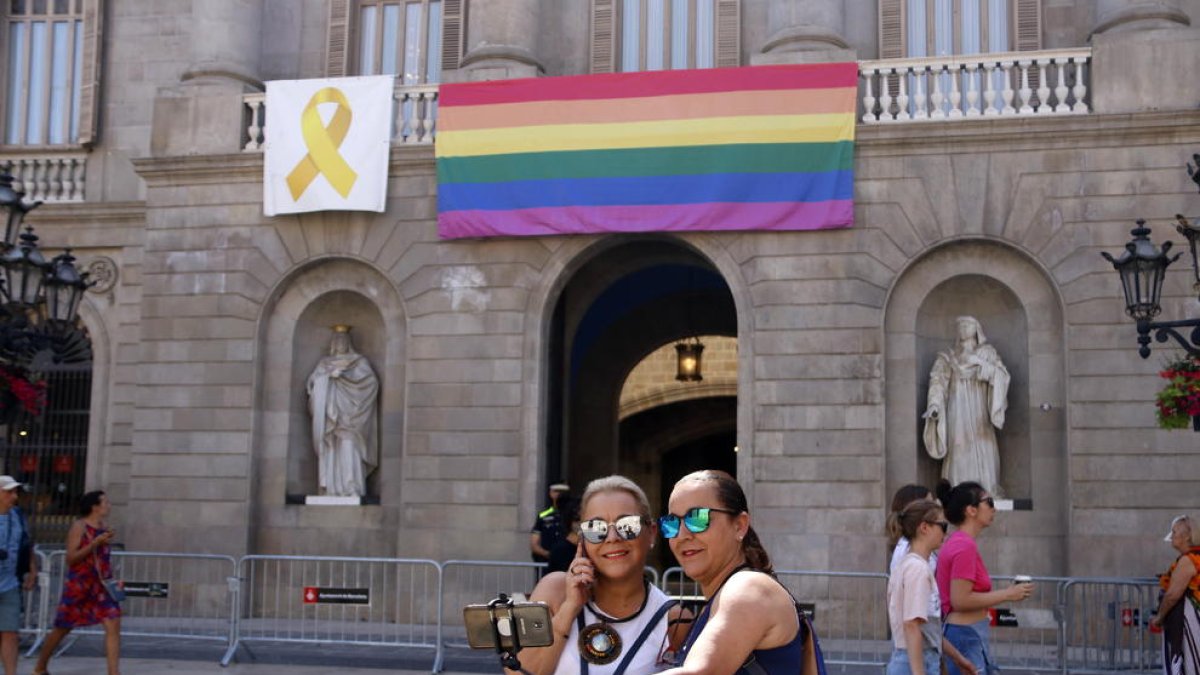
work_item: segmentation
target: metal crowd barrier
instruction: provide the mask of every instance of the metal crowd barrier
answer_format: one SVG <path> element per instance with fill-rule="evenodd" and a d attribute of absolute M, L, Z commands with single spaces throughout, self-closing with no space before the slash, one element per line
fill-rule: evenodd
<path fill-rule="evenodd" d="M 439 648 L 434 672 L 440 672 L 445 648 L 467 648 L 465 627 L 462 618 L 462 608 L 468 604 L 485 603 L 502 592 L 517 597 L 528 596 L 536 585 L 545 567 L 546 563 L 491 561 L 449 560 L 441 564 L 441 583 L 439 594 L 442 611 L 440 616 L 438 642 Z"/>
<path fill-rule="evenodd" d="M 441 565 L 433 560 L 381 558 L 321 557 L 248 555 L 239 562 L 239 609 L 232 627 L 233 640 L 221 663 L 227 666 L 239 647 L 247 649 L 250 641 L 433 648 L 435 672 L 440 654 L 438 639 L 442 606 L 439 595 L 442 573 Z"/>
<path fill-rule="evenodd" d="M 996 609 L 990 632 L 990 652 L 995 662 L 1003 669 L 1055 672 L 1062 668 L 1059 629 L 1062 623 L 1061 588 L 1066 579 L 1057 577 L 1032 577 L 1033 589 L 1030 597 L 1018 603 L 1008 603 Z M 1003 588 L 1013 583 L 1012 576 L 992 576 L 993 588 Z"/>
<path fill-rule="evenodd" d="M 466 648 L 461 607 L 488 601 L 502 591 L 518 598 L 531 592 L 545 564 L 527 562 L 330 557 L 249 555 L 237 560 L 228 556 L 114 551 L 114 574 L 124 582 L 128 598 L 122 605 L 122 633 L 130 636 L 184 638 L 225 643 L 222 665 L 229 665 L 238 648 L 257 642 L 366 645 L 433 649 L 433 672 L 441 672 L 447 648 Z M 1147 629 L 1158 600 L 1158 583 L 1150 579 L 1038 577 L 1031 598 L 999 608 L 991 633 L 992 656 L 1004 668 L 1028 671 L 1111 675 L 1161 672 L 1162 636 Z M 828 665 L 883 668 L 892 650 L 886 613 L 886 574 L 780 570 L 777 577 L 813 615 Z M 36 653 L 51 626 L 63 584 L 65 551 L 36 550 L 39 572 L 37 586 L 23 594 L 25 612 L 19 632 L 34 639 L 26 654 Z M 677 566 L 661 574 L 647 567 L 647 577 L 669 595 L 703 603 L 701 589 Z M 73 634 L 103 634 L 99 626 L 76 630 Z M 998 587 L 1012 582 L 1010 577 L 992 577 Z"/>
<path fill-rule="evenodd" d="M 1064 580 L 1060 593 L 1060 603 L 1063 608 L 1064 621 L 1060 637 L 1060 649 L 1064 656 L 1061 668 L 1062 673 L 1162 672 L 1162 634 L 1148 631 L 1149 621 L 1157 610 L 1159 589 L 1156 579 L 1077 578 Z"/>
<path fill-rule="evenodd" d="M 113 576 L 121 581 L 127 597 L 121 604 L 121 633 L 126 636 L 186 639 L 218 642 L 230 649 L 235 641 L 234 628 L 235 610 L 234 597 L 237 563 L 233 557 L 220 555 L 112 551 Z M 61 595 L 64 582 L 65 550 L 50 553 L 49 569 L 55 598 Z M 99 625 L 72 630 L 70 641 L 62 649 L 69 649 L 78 635 L 103 635 L 103 628 Z M 51 619 L 44 622 L 43 631 L 50 629 Z"/>
<path fill-rule="evenodd" d="M 53 614 L 57 605 L 57 596 L 53 596 L 49 556 L 44 552 L 35 548 L 34 553 L 38 572 L 35 587 L 22 593 L 22 614 L 19 634 L 23 636 L 33 636 L 33 640 L 26 653 L 31 656 L 39 649 L 53 620 Z"/>
<path fill-rule="evenodd" d="M 819 636 L 827 665 L 882 667 L 886 665 L 891 654 L 886 607 L 887 574 L 877 573 L 848 573 L 790 570 L 776 570 L 777 577 L 792 593 L 813 620 Z M 687 577 L 679 567 L 670 567 L 663 573 L 661 587 L 668 595 L 695 603 L 702 601 L 702 594 L 698 583 Z"/>

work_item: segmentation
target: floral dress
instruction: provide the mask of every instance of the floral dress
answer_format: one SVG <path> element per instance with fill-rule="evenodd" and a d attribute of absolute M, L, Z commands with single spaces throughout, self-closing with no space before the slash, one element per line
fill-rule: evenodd
<path fill-rule="evenodd" d="M 74 628 L 93 625 L 121 616 L 120 606 L 109 596 L 100 580 L 96 569 L 107 578 L 111 575 L 110 547 L 102 544 L 92 553 L 69 567 L 64 580 L 63 589 L 54 624 L 58 628 Z M 85 531 L 80 542 L 80 548 L 84 547 L 106 530 L 94 528 L 85 522 Z"/>

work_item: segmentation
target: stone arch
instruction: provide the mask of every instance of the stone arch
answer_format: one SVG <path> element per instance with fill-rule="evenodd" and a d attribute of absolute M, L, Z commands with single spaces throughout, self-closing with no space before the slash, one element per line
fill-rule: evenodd
<path fill-rule="evenodd" d="M 87 456 L 85 467 L 86 486 L 110 490 L 113 477 L 110 473 L 113 466 L 107 432 L 107 419 L 109 408 L 109 386 L 112 380 L 113 347 L 105 321 L 106 314 L 95 299 L 86 295 L 79 308 L 79 320 L 87 331 L 92 350 L 92 373 L 88 427 Z M 113 495 L 113 499 L 123 503 L 128 499 L 128 495 Z"/>
<path fill-rule="evenodd" d="M 322 544 L 321 536 L 331 536 L 350 549 L 373 555 L 392 555 L 397 539 L 379 535 L 398 531 L 401 496 L 407 327 L 401 295 L 383 273 L 363 260 L 332 256 L 313 260 L 281 278 L 263 308 L 258 331 L 258 351 L 262 354 L 256 408 L 252 535 L 254 552 L 279 549 L 291 552 L 328 550 L 328 539 Z M 360 510 L 326 514 L 319 521 L 287 510 L 307 507 L 285 506 L 289 495 L 315 493 L 315 464 L 312 459 L 305 384 L 309 373 L 328 345 L 330 324 L 350 323 L 355 348 L 367 357 L 380 380 L 379 407 L 379 465 L 368 481 L 368 497 L 378 497 L 378 505 L 365 506 Z"/>
<path fill-rule="evenodd" d="M 1001 434 L 1001 484 L 1011 484 L 1020 509 L 997 521 L 998 530 L 1010 536 L 989 538 L 988 545 L 1008 569 L 1027 569 L 1031 560 L 1042 561 L 1038 574 L 1053 574 L 1065 569 L 1065 537 L 1067 530 L 1066 372 L 1064 304 L 1051 277 L 1030 254 L 998 239 L 964 238 L 946 242 L 915 258 L 899 276 L 888 294 L 885 313 L 886 418 L 885 423 L 887 495 L 906 482 L 933 483 L 937 478 L 936 465 L 926 456 L 920 436 L 929 367 L 938 349 L 946 349 L 953 341 L 952 318 L 960 314 L 975 314 L 1014 375 L 1009 394 L 1009 417 Z M 1031 546 L 1023 555 L 1017 551 L 1021 545 Z"/>
<path fill-rule="evenodd" d="M 540 283 L 531 289 L 527 305 L 524 338 L 523 370 L 526 374 L 522 400 L 527 401 L 523 422 L 524 448 L 521 457 L 519 511 L 522 515 L 536 513 L 546 487 L 540 484 L 545 461 L 545 441 L 548 423 L 547 407 L 549 348 L 551 337 L 551 319 L 561 294 L 577 272 L 590 261 L 614 247 L 635 242 L 668 242 L 699 256 L 714 268 L 724 281 L 731 295 L 736 315 L 737 335 L 741 341 L 738 353 L 738 401 L 737 405 L 738 467 L 748 499 L 753 500 L 753 481 L 750 463 L 752 456 L 754 407 L 753 376 L 753 304 L 748 283 L 742 274 L 740 266 L 718 236 L 703 234 L 679 235 L 612 236 L 597 238 L 570 237 L 554 251 L 541 271 Z"/>

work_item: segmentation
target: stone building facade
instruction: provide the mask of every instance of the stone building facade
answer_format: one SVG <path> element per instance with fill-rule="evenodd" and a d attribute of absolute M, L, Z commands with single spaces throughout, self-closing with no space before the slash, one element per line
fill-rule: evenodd
<path fill-rule="evenodd" d="M 368 6 L 383 16 L 394 3 L 359 0 L 72 0 L 81 24 L 81 130 L 67 143 L 8 138 L 0 158 L 44 205 L 29 216 L 48 248 L 69 242 L 83 261 L 112 260 L 116 281 L 89 296 L 81 313 L 94 353 L 85 481 L 109 490 L 129 549 L 526 560 L 527 533 L 549 482 L 563 477 L 576 485 L 614 470 L 636 475 L 660 503 L 671 477 L 701 461 L 734 469 L 750 495 L 755 521 L 780 568 L 878 570 L 885 562 L 883 527 L 889 495 L 907 481 L 933 482 L 938 470 L 920 445 L 920 417 L 932 357 L 953 340 L 953 317 L 974 314 L 1013 372 L 1008 421 L 1001 435 L 1004 491 L 1032 508 L 1003 514 L 985 538 L 985 552 L 995 573 L 1146 575 L 1168 555 L 1159 542 L 1170 517 L 1194 507 L 1200 435 L 1157 430 L 1152 403 L 1162 346 L 1150 361 L 1139 359 L 1115 274 L 1098 253 L 1120 251 L 1136 218 L 1146 218 L 1161 242 L 1175 213 L 1200 214 L 1200 200 L 1182 165 L 1200 146 L 1198 0 L 1009 0 L 990 20 L 989 41 L 1006 25 L 1008 47 L 983 57 L 936 55 L 934 2 L 926 30 L 911 21 L 914 1 L 713 0 L 712 66 L 858 60 L 864 76 L 856 145 L 855 224 L 849 229 L 817 232 L 678 233 L 441 241 L 437 235 L 432 102 L 438 82 L 580 74 L 624 69 L 622 3 L 614 0 L 443 0 L 400 7 L 404 17 L 439 16 L 442 28 L 409 33 L 425 61 L 437 49 L 441 68 L 402 77 L 397 91 L 404 117 L 391 150 L 387 212 L 263 216 L 262 82 L 363 73 Z M 349 324 L 380 378 L 381 462 L 368 484 L 377 505 L 317 508 L 288 502 L 314 488 L 304 382 L 336 323 Z M 692 391 L 636 382 L 655 404 L 619 415 L 625 378 L 649 355 L 690 335 L 724 337 L 709 380 Z M 1168 273 L 1164 316 L 1200 316 L 1187 274 Z M 949 102 L 947 72 L 965 87 L 955 105 L 991 105 L 998 114 L 910 121 Z M 1043 110 L 1054 95 L 1063 114 L 1004 112 L 1006 97 L 1029 104 L 1022 75 Z"/>

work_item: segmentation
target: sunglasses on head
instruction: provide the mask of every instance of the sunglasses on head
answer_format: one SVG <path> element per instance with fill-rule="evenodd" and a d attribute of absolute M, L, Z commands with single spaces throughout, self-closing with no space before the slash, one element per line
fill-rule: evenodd
<path fill-rule="evenodd" d="M 643 526 L 643 518 L 638 515 L 625 515 L 610 523 L 600 518 L 595 518 L 581 522 L 579 526 L 581 536 L 588 542 L 592 544 L 600 544 L 607 539 L 610 528 L 614 529 L 619 540 L 629 541 L 638 538 L 642 532 Z"/>
<path fill-rule="evenodd" d="M 672 514 L 667 514 L 660 517 L 659 522 L 660 528 L 664 538 L 669 539 L 676 537 L 680 532 L 681 522 L 690 532 L 697 534 L 707 530 L 711 521 L 711 512 L 716 512 L 736 515 L 740 512 L 725 509 L 704 507 L 699 507 L 688 510 L 682 517 Z"/>

